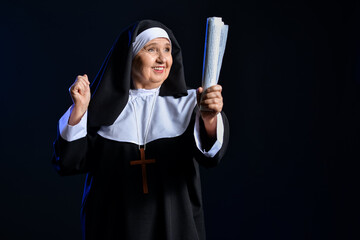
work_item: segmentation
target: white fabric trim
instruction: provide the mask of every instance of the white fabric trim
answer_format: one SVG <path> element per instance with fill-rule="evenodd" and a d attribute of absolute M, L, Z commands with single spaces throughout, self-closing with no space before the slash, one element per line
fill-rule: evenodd
<path fill-rule="evenodd" d="M 116 120 L 113 125 L 101 127 L 98 134 L 104 138 L 120 142 L 127 142 L 139 145 L 144 145 L 143 138 L 151 107 L 152 100 L 157 89 L 145 90 L 147 89 L 139 89 L 137 90 L 130 90 L 129 101 L 119 116 Z M 179 98 L 167 97 L 158 97 L 156 92 L 157 99 L 155 106 L 147 139 L 147 143 L 158 139 L 176 137 L 184 133 L 187 128 L 190 121 L 193 110 L 196 105 L 196 90 L 188 90 L 188 96 Z M 80 121 L 77 125 L 72 126 L 68 124 L 68 120 L 73 109 L 69 108 L 59 121 L 59 129 L 61 137 L 68 142 L 74 141 L 87 136 L 87 111 Z M 221 114 L 217 114 L 217 140 L 208 152 L 202 149 L 202 145 L 200 139 L 200 127 L 199 125 L 200 113 L 197 107 L 194 131 L 194 136 L 197 148 L 207 157 L 214 157 L 221 148 L 223 143 L 224 131 L 224 126 Z M 133 109 L 131 106 L 130 101 L 133 101 L 136 106 L 137 115 L 140 123 L 139 130 L 140 143 L 138 140 L 136 129 L 136 125 Z"/>
<path fill-rule="evenodd" d="M 85 113 L 80 122 L 76 125 L 72 126 L 68 124 L 68 122 L 70 115 L 72 111 L 72 107 L 70 107 L 60 119 L 59 122 L 59 130 L 61 137 L 65 140 L 69 142 L 74 141 L 81 138 L 86 136 L 87 134 L 87 110 Z"/>
<path fill-rule="evenodd" d="M 165 38 L 169 40 L 169 41 L 171 45 L 171 41 L 167 33 L 164 29 L 158 27 L 155 27 L 147 29 L 146 30 L 142 32 L 138 35 L 133 43 L 132 42 L 133 48 L 133 59 L 139 51 L 146 45 L 146 43 L 156 38 Z"/>
<path fill-rule="evenodd" d="M 144 139 L 145 129 L 150 115 L 151 107 L 155 89 L 150 90 L 142 89 L 130 90 L 129 99 L 127 104 L 120 115 L 115 121 L 113 125 L 101 127 L 98 133 L 101 136 L 108 139 L 121 142 L 128 142 L 140 145 L 144 145 Z M 196 105 L 196 90 L 188 90 L 188 96 L 179 98 L 175 98 L 171 96 L 161 97 L 157 97 L 149 130 L 146 142 L 147 143 L 158 139 L 176 137 L 184 133 L 189 124 L 193 110 Z M 139 123 L 139 141 L 137 136 L 135 116 L 133 108 L 130 103 L 131 100 L 135 106 L 137 116 Z"/>
<path fill-rule="evenodd" d="M 198 149 L 207 157 L 214 157 L 221 148 L 223 143 L 224 133 L 224 126 L 222 117 L 220 113 L 217 116 L 217 139 L 209 151 L 206 151 L 206 150 L 202 148 L 202 145 L 200 139 L 200 125 L 199 120 L 201 116 L 199 110 L 196 113 L 196 117 L 195 121 L 194 132 L 195 141 Z"/>

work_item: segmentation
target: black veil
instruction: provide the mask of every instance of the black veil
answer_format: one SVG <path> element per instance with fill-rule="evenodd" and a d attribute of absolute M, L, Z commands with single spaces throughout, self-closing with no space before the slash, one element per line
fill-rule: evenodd
<path fill-rule="evenodd" d="M 168 34 L 172 44 L 172 51 L 173 63 L 168 77 L 161 86 L 159 96 L 168 96 L 179 97 L 187 95 L 187 90 L 184 73 L 181 49 L 171 30 L 161 23 L 153 20 L 143 20 L 135 23 L 124 29 L 117 38 L 102 65 L 97 75 L 91 85 L 91 91 L 92 95 L 88 110 L 88 125 L 91 127 L 97 127 L 111 125 L 119 115 L 127 103 L 129 95 L 129 90 L 132 86 L 131 76 L 132 54 L 132 44 L 138 34 L 149 28 L 155 27 L 159 27 L 165 30 Z"/>

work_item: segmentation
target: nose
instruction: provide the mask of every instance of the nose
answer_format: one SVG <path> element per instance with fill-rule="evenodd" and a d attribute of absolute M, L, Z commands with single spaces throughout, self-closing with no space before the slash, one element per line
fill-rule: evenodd
<path fill-rule="evenodd" d="M 162 63 L 166 62 L 166 57 L 160 50 L 158 53 L 157 61 L 158 63 Z"/>

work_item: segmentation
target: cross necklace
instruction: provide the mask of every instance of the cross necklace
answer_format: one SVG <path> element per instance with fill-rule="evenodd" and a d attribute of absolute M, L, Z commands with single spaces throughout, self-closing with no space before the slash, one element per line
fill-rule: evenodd
<path fill-rule="evenodd" d="M 141 165 L 142 173 L 143 189 L 143 193 L 145 194 L 149 194 L 147 180 L 146 164 L 155 163 L 155 159 L 146 159 L 145 157 L 146 143 L 147 136 L 148 134 L 153 112 L 159 89 L 157 89 L 154 93 L 154 95 L 149 118 L 145 129 L 144 140 L 144 145 L 145 146 L 141 147 L 140 142 L 139 130 L 137 114 L 136 113 L 136 109 L 134 104 L 131 100 L 132 107 L 134 111 L 134 114 L 136 123 L 137 135 L 139 146 L 141 160 L 130 161 L 130 165 L 132 166 L 137 165 Z"/>

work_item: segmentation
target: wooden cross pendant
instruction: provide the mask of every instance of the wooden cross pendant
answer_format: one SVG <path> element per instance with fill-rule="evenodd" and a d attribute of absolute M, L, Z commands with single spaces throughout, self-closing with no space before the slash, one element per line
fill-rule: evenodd
<path fill-rule="evenodd" d="M 153 163 L 155 163 L 155 159 L 145 159 L 145 152 L 144 148 L 140 148 L 140 150 L 141 160 L 139 160 L 131 161 L 130 164 L 131 166 L 136 165 L 141 165 L 142 169 L 143 188 L 144 195 L 145 194 L 149 193 L 148 192 L 147 178 L 146 171 L 146 164 Z"/>

